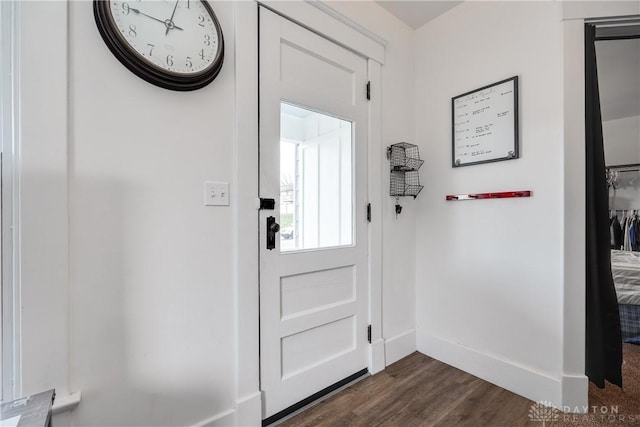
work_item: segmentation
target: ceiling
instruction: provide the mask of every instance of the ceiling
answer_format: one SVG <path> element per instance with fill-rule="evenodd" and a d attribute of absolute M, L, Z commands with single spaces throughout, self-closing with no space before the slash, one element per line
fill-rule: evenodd
<path fill-rule="evenodd" d="M 598 75 L 600 98 L 603 121 L 613 120 L 640 115 L 640 39 L 631 39 L 627 40 L 596 41 L 596 52 L 598 67 Z"/>
<path fill-rule="evenodd" d="M 421 26 L 456 6 L 463 1 L 434 1 L 424 0 L 404 1 L 382 0 L 376 0 L 377 3 L 411 27 L 415 29 Z"/>
<path fill-rule="evenodd" d="M 315 113 L 315 112 L 283 102 L 281 104 L 281 113 L 304 119 Z"/>
<path fill-rule="evenodd" d="M 438 1 L 420 0 L 406 1 L 380 0 L 376 0 L 376 3 L 383 7 L 396 16 L 406 24 L 415 29 L 422 26 L 428 22 L 460 4 L 462 1 Z"/>

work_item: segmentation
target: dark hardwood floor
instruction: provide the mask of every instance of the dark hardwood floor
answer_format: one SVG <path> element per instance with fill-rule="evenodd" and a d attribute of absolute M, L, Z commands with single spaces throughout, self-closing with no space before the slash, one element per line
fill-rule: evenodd
<path fill-rule="evenodd" d="M 569 427 L 584 426 L 617 426 L 640 425 L 640 345 L 624 344 L 623 389 L 609 384 L 603 390 L 589 384 L 589 412 L 585 414 L 564 414 L 557 411 L 543 414 L 547 419 L 546 423 L 530 421 L 529 416 L 533 402 L 457 369 L 416 352 L 388 367 L 379 374 L 367 378 L 343 390 L 281 424 L 283 426 L 393 426 L 405 427 L 420 426 L 503 426 L 508 427 L 525 426 Z M 603 408 L 607 410 L 606 416 L 602 412 Z"/>
<path fill-rule="evenodd" d="M 529 421 L 528 414 L 533 402 L 448 365 L 416 352 L 388 367 L 379 374 L 366 378 L 279 425 L 282 426 L 344 426 L 348 425 L 369 426 L 501 426 L 510 427 L 542 424 Z"/>

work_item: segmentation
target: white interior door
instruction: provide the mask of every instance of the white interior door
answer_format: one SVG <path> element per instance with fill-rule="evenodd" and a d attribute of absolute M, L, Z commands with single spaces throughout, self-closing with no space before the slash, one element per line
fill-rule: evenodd
<path fill-rule="evenodd" d="M 260 290 L 261 388 L 264 393 L 263 416 L 267 418 L 321 390 L 367 367 L 368 282 L 367 271 L 367 102 L 366 97 L 367 63 L 364 58 L 304 28 L 261 7 L 260 16 L 260 197 L 275 199 L 275 209 L 260 211 Z M 267 221 L 269 217 L 280 225 L 272 250 L 267 248 L 268 238 Z"/>

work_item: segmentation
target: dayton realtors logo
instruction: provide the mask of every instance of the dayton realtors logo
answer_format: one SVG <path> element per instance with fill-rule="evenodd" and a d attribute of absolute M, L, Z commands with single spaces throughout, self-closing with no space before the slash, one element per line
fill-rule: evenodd
<path fill-rule="evenodd" d="M 547 422 L 559 422 L 579 425 L 594 424 L 627 425 L 640 423 L 640 414 L 634 415 L 628 415 L 620 414 L 618 406 L 595 406 L 573 407 L 565 406 L 560 408 L 554 407 L 552 403 L 548 401 L 539 401 L 531 406 L 528 416 L 531 421 L 540 422 L 545 426 Z"/>
<path fill-rule="evenodd" d="M 557 421 L 560 416 L 559 411 L 553 406 L 551 402 L 545 401 L 539 401 L 531 406 L 528 416 L 531 421 L 538 422 L 542 422 L 544 427 L 546 422 L 550 422 Z"/>

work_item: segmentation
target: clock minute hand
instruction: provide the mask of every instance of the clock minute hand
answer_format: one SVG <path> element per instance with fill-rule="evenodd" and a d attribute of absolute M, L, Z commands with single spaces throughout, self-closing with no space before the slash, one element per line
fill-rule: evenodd
<path fill-rule="evenodd" d="M 130 8 L 130 10 L 137 14 L 145 16 L 161 23 L 165 25 L 166 25 L 166 22 L 162 20 L 149 15 L 144 13 L 139 10 L 134 8 Z M 173 28 L 175 28 L 179 30 L 183 30 L 183 29 L 177 26 L 173 25 Z"/>
<path fill-rule="evenodd" d="M 173 18 L 175 14 L 179 1 L 180 0 L 176 0 L 176 2 L 172 13 L 171 16 L 168 21 L 169 22 L 172 24 L 173 24 Z M 165 32 L 165 36 L 167 35 L 171 27 L 168 24 Z"/>

